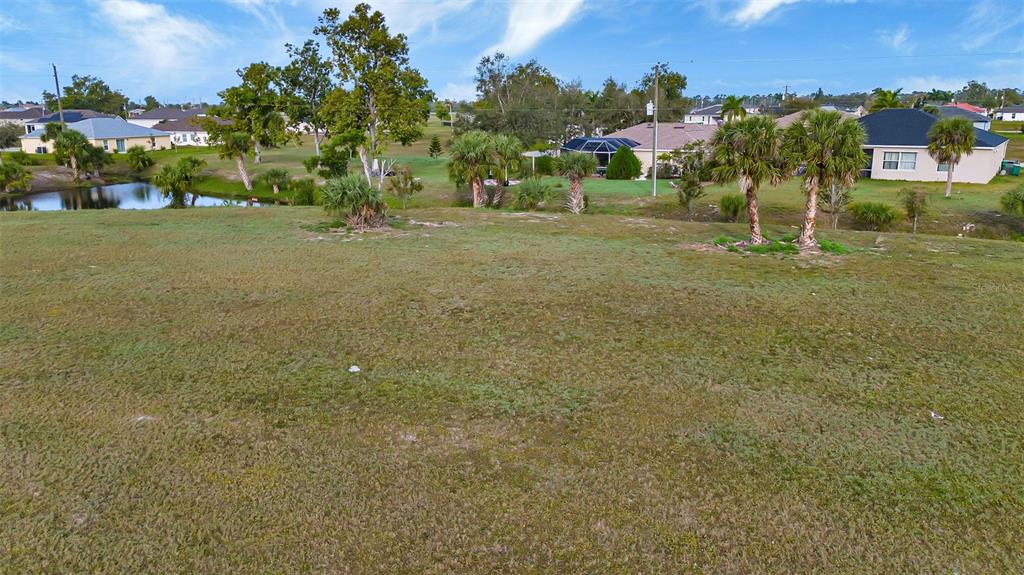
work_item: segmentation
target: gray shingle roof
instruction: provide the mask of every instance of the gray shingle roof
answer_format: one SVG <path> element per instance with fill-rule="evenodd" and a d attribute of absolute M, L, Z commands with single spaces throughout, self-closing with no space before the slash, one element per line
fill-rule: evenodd
<path fill-rule="evenodd" d="M 177 120 L 187 118 L 196 115 L 203 114 L 207 111 L 203 108 L 195 108 L 187 110 L 183 110 L 178 108 L 164 106 L 147 111 L 133 117 L 133 119 Z"/>
<path fill-rule="evenodd" d="M 720 115 L 722 110 L 722 104 L 715 104 L 709 106 L 693 110 L 688 114 L 693 115 Z"/>
<path fill-rule="evenodd" d="M 942 106 L 938 107 L 941 117 L 962 117 L 970 119 L 973 122 L 988 122 L 989 118 L 980 114 L 952 106 Z"/>
<path fill-rule="evenodd" d="M 47 113 L 40 105 L 36 107 L 16 107 L 0 111 L 0 119 L 7 120 L 33 120 Z"/>
<path fill-rule="evenodd" d="M 1012 113 L 1024 113 L 1024 105 L 1010 105 L 1012 106 L 1006 106 L 998 109 L 997 112 Z"/>
<path fill-rule="evenodd" d="M 864 127 L 867 133 L 867 146 L 903 146 L 924 147 L 928 145 L 928 133 L 934 123 L 938 121 L 937 117 L 917 109 L 886 109 L 864 116 L 858 120 Z M 983 148 L 994 148 L 1007 141 L 1005 137 L 975 127 L 976 147 Z"/>
<path fill-rule="evenodd" d="M 67 128 L 80 132 L 88 139 L 112 139 L 142 137 L 167 136 L 166 132 L 131 124 L 120 118 L 91 118 L 68 124 Z M 37 138 L 46 132 L 42 128 L 24 135 L 20 138 Z"/>

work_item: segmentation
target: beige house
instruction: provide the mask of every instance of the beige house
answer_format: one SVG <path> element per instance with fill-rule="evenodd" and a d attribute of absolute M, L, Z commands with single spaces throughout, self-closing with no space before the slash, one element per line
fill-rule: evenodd
<path fill-rule="evenodd" d="M 706 124 L 678 122 L 658 122 L 658 131 L 657 154 L 669 153 L 677 149 L 681 149 L 693 142 L 709 140 L 718 129 L 718 124 Z M 653 123 L 647 122 L 639 124 L 608 134 L 608 138 L 624 138 L 635 141 L 638 145 L 632 148 L 642 164 L 642 173 L 646 174 L 651 167 L 654 136 Z"/>
<path fill-rule="evenodd" d="M 165 132 L 128 123 L 123 119 L 115 117 L 113 118 L 91 118 L 68 124 L 65 128 L 81 132 L 91 144 L 113 153 L 123 153 L 133 146 L 140 146 L 147 150 L 169 149 L 171 145 L 170 135 Z M 21 149 L 27 153 L 53 153 L 53 141 L 43 142 L 44 129 L 38 129 L 20 137 Z"/>
<path fill-rule="evenodd" d="M 867 139 L 864 149 L 870 160 L 860 175 L 874 179 L 931 182 L 946 182 L 948 166 L 936 162 L 928 152 L 928 132 L 939 118 L 921 110 L 913 109 L 887 109 L 863 117 L 858 120 L 866 129 Z M 976 145 L 972 153 L 964 157 L 954 166 L 953 181 L 960 183 L 988 183 L 1000 170 L 1002 161 L 1006 155 L 1008 138 L 975 127 Z"/>

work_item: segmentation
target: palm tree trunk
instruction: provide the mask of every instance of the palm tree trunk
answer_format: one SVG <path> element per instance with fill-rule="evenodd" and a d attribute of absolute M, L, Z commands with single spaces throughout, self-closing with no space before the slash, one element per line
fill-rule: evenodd
<path fill-rule="evenodd" d="M 275 182 L 272 186 L 273 192 L 275 195 L 279 194 L 279 185 L 276 183 Z"/>
<path fill-rule="evenodd" d="M 261 148 L 259 142 L 254 142 L 254 164 L 261 164 Z"/>
<path fill-rule="evenodd" d="M 947 198 L 951 197 L 954 164 L 952 162 L 948 162 L 947 165 L 948 168 L 947 173 L 947 178 L 945 192 L 945 197 Z"/>
<path fill-rule="evenodd" d="M 483 207 L 486 199 L 482 179 L 478 176 L 472 176 L 471 185 L 473 197 L 473 207 Z"/>
<path fill-rule="evenodd" d="M 748 218 L 751 236 L 751 243 L 756 244 L 761 244 L 765 242 L 761 232 L 757 197 L 757 193 L 748 177 L 741 174 L 739 178 L 740 187 L 745 195 L 748 213 Z"/>
<path fill-rule="evenodd" d="M 584 208 L 584 202 L 582 190 L 582 179 L 574 178 L 570 180 L 570 191 L 567 203 L 567 208 L 574 214 L 580 214 Z"/>
<path fill-rule="evenodd" d="M 245 168 L 243 156 L 240 154 L 236 156 L 236 165 L 238 170 L 244 186 L 247 191 L 251 192 L 253 188 L 248 174 Z"/>
<path fill-rule="evenodd" d="M 364 175 L 368 184 L 373 185 L 373 181 L 371 176 L 370 161 L 365 146 L 361 145 L 356 148 L 363 168 Z"/>
<path fill-rule="evenodd" d="M 504 188 L 503 181 L 499 179 L 497 183 L 494 196 L 493 196 L 491 205 L 496 208 L 500 208 L 502 203 L 503 195 Z"/>
<path fill-rule="evenodd" d="M 73 181 L 78 182 L 80 178 L 77 159 L 75 155 L 71 154 L 69 157 L 71 166 Z"/>
<path fill-rule="evenodd" d="M 916 214 L 913 219 L 913 233 L 916 234 L 918 221 L 918 217 Z"/>
<path fill-rule="evenodd" d="M 803 225 L 796 244 L 802 249 L 813 248 L 816 244 L 814 236 L 816 221 L 816 216 L 817 200 L 819 184 L 817 176 L 808 179 L 806 186 L 807 188 L 807 201 L 806 205 Z"/>

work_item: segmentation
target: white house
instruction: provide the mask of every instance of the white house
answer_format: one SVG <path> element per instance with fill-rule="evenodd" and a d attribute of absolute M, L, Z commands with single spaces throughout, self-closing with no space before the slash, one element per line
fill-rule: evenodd
<path fill-rule="evenodd" d="M 193 146 L 206 147 L 210 145 L 210 139 L 205 127 L 201 125 L 199 120 L 205 116 L 197 115 L 188 118 L 162 122 L 154 126 L 155 129 L 168 133 L 174 146 Z M 226 125 L 230 122 L 217 118 L 210 117 L 219 125 Z"/>
<path fill-rule="evenodd" d="M 693 110 L 684 116 L 684 124 L 718 125 L 722 119 L 722 104 L 713 105 Z"/>
<path fill-rule="evenodd" d="M 1024 105 L 1015 105 L 1011 106 L 1005 106 L 995 111 L 995 120 L 1012 121 L 1024 121 Z"/>
<path fill-rule="evenodd" d="M 946 181 L 948 166 L 936 162 L 928 153 L 928 133 L 938 117 L 918 109 L 885 109 L 858 119 L 868 133 L 864 148 L 869 160 L 861 175 L 874 179 L 916 181 Z M 972 153 L 964 157 L 954 168 L 953 181 L 960 183 L 988 183 L 999 171 L 1007 150 L 1008 138 L 975 127 L 976 145 Z"/>
<path fill-rule="evenodd" d="M 198 115 L 204 115 L 206 112 L 205 108 L 196 108 L 185 110 L 173 107 L 161 107 L 146 111 L 140 114 L 129 117 L 127 122 L 148 128 L 153 128 L 157 124 L 162 122 L 186 119 Z"/>

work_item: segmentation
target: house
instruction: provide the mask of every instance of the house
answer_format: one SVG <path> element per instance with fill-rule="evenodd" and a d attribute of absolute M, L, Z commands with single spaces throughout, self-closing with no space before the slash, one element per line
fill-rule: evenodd
<path fill-rule="evenodd" d="M 91 144 L 110 152 L 121 153 L 134 146 L 141 146 L 147 150 L 166 149 L 171 147 L 170 135 L 164 132 L 131 124 L 118 117 L 108 118 L 98 117 L 67 124 L 65 128 L 81 132 Z M 25 153 L 51 153 L 53 149 L 53 141 L 43 142 L 44 129 L 38 129 L 20 137 L 21 147 Z"/>
<path fill-rule="evenodd" d="M 995 111 L 995 119 L 1005 121 L 1024 121 L 1024 105 L 1014 105 L 1012 106 L 1005 106 Z"/>
<path fill-rule="evenodd" d="M 988 111 L 987 109 L 982 107 L 973 105 L 968 103 L 959 103 L 954 101 L 954 102 L 948 105 L 965 110 L 971 112 L 983 115 L 987 115 Z"/>
<path fill-rule="evenodd" d="M 110 114 L 106 114 L 86 109 L 69 109 L 63 111 L 63 120 L 65 124 L 69 124 L 92 118 L 116 118 L 117 116 Z M 30 133 L 37 130 L 44 128 L 46 123 L 60 122 L 62 116 L 60 112 L 53 112 L 24 122 L 26 133 Z"/>
<path fill-rule="evenodd" d="M 944 118 L 949 117 L 961 117 L 969 119 L 976 128 L 983 130 L 991 130 L 991 121 L 987 116 L 949 105 L 945 105 L 938 107 L 940 116 Z"/>
<path fill-rule="evenodd" d="M 867 132 L 867 141 L 863 147 L 869 159 L 861 176 L 875 179 L 917 181 L 946 181 L 946 164 L 938 164 L 928 153 L 928 132 L 939 118 L 920 109 L 885 109 L 858 119 Z M 1007 138 L 975 127 L 976 147 L 971 154 L 963 157 L 954 169 L 953 181 L 961 183 L 987 183 L 998 173 L 1007 150 Z"/>
<path fill-rule="evenodd" d="M 162 122 L 187 119 L 193 116 L 202 115 L 206 114 L 206 108 L 195 108 L 184 110 L 174 107 L 169 107 L 165 106 L 142 112 L 142 113 L 128 118 L 128 122 L 140 126 L 148 128 L 153 128 L 157 124 Z"/>
<path fill-rule="evenodd" d="M 807 110 L 800 110 L 776 119 L 776 124 L 781 128 L 786 128 L 793 124 L 795 124 Z M 845 118 L 857 118 L 861 117 L 857 113 L 838 109 L 833 106 L 823 106 L 819 109 L 826 111 L 837 111 Z"/>
<path fill-rule="evenodd" d="M 716 104 L 693 110 L 684 116 L 683 123 L 688 124 L 717 125 L 722 121 L 722 104 Z"/>
<path fill-rule="evenodd" d="M 674 150 L 683 148 L 690 143 L 709 140 L 719 128 L 717 124 L 706 124 L 670 122 L 658 122 L 658 138 L 656 154 L 669 153 Z M 631 147 L 641 161 L 643 173 L 647 173 L 651 166 L 653 142 L 653 126 L 651 122 L 638 124 L 612 133 L 607 137 L 627 139 L 637 143 Z"/>
<path fill-rule="evenodd" d="M 632 148 L 636 147 L 638 143 L 627 138 L 615 137 L 577 137 L 570 140 L 560 147 L 561 152 L 575 152 L 586 153 L 594 155 L 598 162 L 598 173 L 603 174 L 612 156 L 620 147 L 625 146 Z"/>
<path fill-rule="evenodd" d="M 204 116 L 199 115 L 188 118 L 159 122 L 153 129 L 168 133 L 174 146 L 198 146 L 205 147 L 210 145 L 210 139 L 205 127 L 200 124 L 199 119 Z M 231 122 L 217 118 L 209 117 L 219 125 L 227 125 Z"/>
<path fill-rule="evenodd" d="M 46 115 L 46 111 L 43 106 L 35 105 L 27 105 L 25 106 L 16 106 L 0 111 L 0 125 L 13 124 L 23 126 L 30 121 Z"/>

